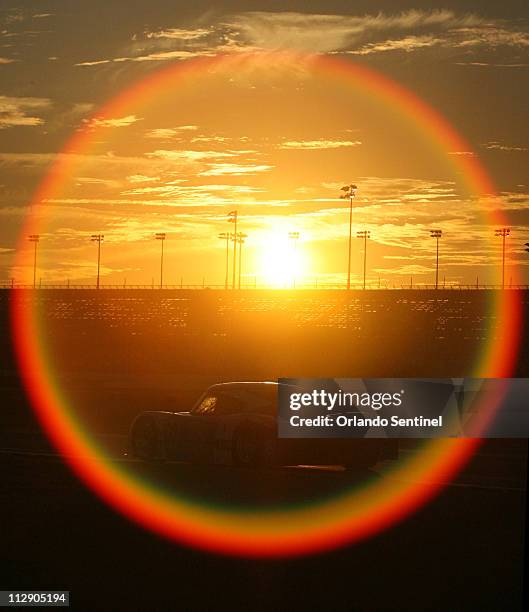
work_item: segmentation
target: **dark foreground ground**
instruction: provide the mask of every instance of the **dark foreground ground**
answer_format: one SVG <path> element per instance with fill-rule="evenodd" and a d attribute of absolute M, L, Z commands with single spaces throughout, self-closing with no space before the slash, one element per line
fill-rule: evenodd
<path fill-rule="evenodd" d="M 73 610 L 211 610 L 216 609 L 251 610 L 522 610 L 524 482 L 519 466 L 525 463 L 524 445 L 491 444 L 476 461 L 484 463 L 461 474 L 457 484 L 448 485 L 437 499 L 403 523 L 370 540 L 335 552 L 301 559 L 266 561 L 225 558 L 182 548 L 138 528 L 108 509 L 80 484 L 58 459 L 5 453 L 1 459 L 2 566 L 0 589 L 70 589 Z M 197 479 L 217 487 L 252 487 L 248 473 L 220 468 L 203 469 L 184 465 L 172 466 L 174 480 Z M 311 488 L 321 486 L 321 474 L 285 470 L 260 476 L 275 486 L 298 487 L 312 495 Z M 487 472 L 491 467 L 504 476 L 491 478 Z"/>
<path fill-rule="evenodd" d="M 28 405 L 16 371 L 8 334 L 4 334 L 1 369 L 0 458 L 0 589 L 70 589 L 73 610 L 210 610 L 214 609 L 421 610 L 522 610 L 522 590 L 526 488 L 527 441 L 486 441 L 468 466 L 428 505 L 397 526 L 369 540 L 334 552 L 304 558 L 267 561 L 228 558 L 179 547 L 139 528 L 106 507 L 76 479 L 46 443 Z M 126 292 L 105 293 L 64 291 L 56 293 L 41 292 L 45 330 L 61 381 L 94 435 L 111 440 L 116 449 L 133 415 L 144 408 L 186 408 L 205 385 L 221 380 L 275 378 L 280 375 L 335 376 L 467 376 L 486 334 L 501 342 L 501 323 L 492 319 L 484 292 L 379 292 L 378 296 L 343 298 L 343 293 L 296 296 L 285 294 L 225 298 L 221 292 L 172 293 Z M 154 475 L 204 500 L 243 500 L 255 504 L 265 492 L 282 499 L 315 499 L 369 478 L 381 477 L 380 465 L 366 474 L 293 468 L 255 473 L 244 470 L 173 464 Z M 7 329 L 7 292 L 0 296 L 3 329 Z M 516 375 L 527 376 L 527 359 L 521 356 Z M 413 444 L 406 444 L 402 456 L 419 451 Z M 114 460 L 123 460 L 118 450 Z"/>

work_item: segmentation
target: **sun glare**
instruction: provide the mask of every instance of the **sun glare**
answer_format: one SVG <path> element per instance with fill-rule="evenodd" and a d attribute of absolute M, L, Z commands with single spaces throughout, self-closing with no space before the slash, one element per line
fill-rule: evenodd
<path fill-rule="evenodd" d="M 286 230 L 279 230 L 267 235 L 262 242 L 260 251 L 260 275 L 265 284 L 277 288 L 293 288 L 298 284 L 302 283 L 306 270 L 306 263 L 303 251 L 300 244 L 300 233 Z"/>

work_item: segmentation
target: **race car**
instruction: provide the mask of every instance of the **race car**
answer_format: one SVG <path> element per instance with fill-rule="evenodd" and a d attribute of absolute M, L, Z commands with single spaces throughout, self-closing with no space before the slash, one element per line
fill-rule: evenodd
<path fill-rule="evenodd" d="M 288 465 L 340 465 L 350 469 L 366 468 L 380 460 L 397 458 L 397 439 L 286 439 L 277 437 L 277 408 L 278 382 L 227 382 L 210 386 L 189 412 L 147 411 L 137 416 L 131 426 L 129 437 L 129 447 L 133 457 L 146 461 L 183 461 L 197 463 L 254 467 Z"/>

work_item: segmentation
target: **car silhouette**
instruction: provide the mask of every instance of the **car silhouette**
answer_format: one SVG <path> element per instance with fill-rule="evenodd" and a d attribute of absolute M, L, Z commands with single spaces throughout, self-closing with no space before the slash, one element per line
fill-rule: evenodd
<path fill-rule="evenodd" d="M 214 385 L 208 388 L 189 412 L 147 411 L 138 415 L 132 423 L 129 436 L 129 445 L 132 456 L 145 461 L 184 461 L 198 463 L 252 467 L 287 465 L 340 465 L 350 469 L 367 468 L 380 460 L 396 458 L 398 450 L 396 439 L 367 439 L 363 438 L 347 439 L 295 439 L 277 438 L 277 406 L 278 382 L 228 382 Z"/>

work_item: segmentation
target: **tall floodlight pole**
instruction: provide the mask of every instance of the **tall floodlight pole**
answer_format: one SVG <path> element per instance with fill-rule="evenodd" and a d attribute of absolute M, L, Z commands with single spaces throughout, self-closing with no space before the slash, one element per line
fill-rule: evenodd
<path fill-rule="evenodd" d="M 523 245 L 527 248 L 523 249 L 528 253 L 529 253 L 529 242 L 527 242 Z"/>
<path fill-rule="evenodd" d="M 156 233 L 155 235 L 155 239 L 161 241 L 161 250 L 160 271 L 160 289 L 164 288 L 163 287 L 163 269 L 164 247 L 164 242 L 166 238 L 166 233 Z"/>
<path fill-rule="evenodd" d="M 439 273 L 439 240 L 442 235 L 442 230 L 436 229 L 430 229 L 430 236 L 436 239 L 436 264 L 435 285 L 435 289 L 438 289 Z"/>
<path fill-rule="evenodd" d="M 505 250 L 506 240 L 505 242 L 506 237 L 510 235 L 510 228 L 505 228 L 495 229 L 495 236 L 502 237 L 502 291 L 505 287 Z"/>
<path fill-rule="evenodd" d="M 229 242 L 231 238 L 231 234 L 229 232 L 219 233 L 218 238 L 226 241 L 226 250 L 225 273 L 225 290 L 229 289 L 228 288 L 229 270 Z"/>
<path fill-rule="evenodd" d="M 348 254 L 348 262 L 347 285 L 347 289 L 350 290 L 351 280 L 351 261 L 352 239 L 352 221 L 353 199 L 357 190 L 357 186 L 353 184 L 343 186 L 340 190 L 344 192 L 340 197 L 343 199 L 349 199 L 350 206 L 349 213 L 349 231 Z"/>
<path fill-rule="evenodd" d="M 248 237 L 247 234 L 239 232 L 237 236 L 237 242 L 239 245 L 239 257 L 238 284 L 238 289 L 241 289 L 241 282 L 242 260 L 242 246 L 245 242 L 245 239 Z"/>
<path fill-rule="evenodd" d="M 235 210 L 228 213 L 228 222 L 234 223 L 234 230 L 232 239 L 234 244 L 233 251 L 233 262 L 232 285 L 232 289 L 235 289 L 236 283 L 236 271 L 237 249 L 237 228 L 238 214 L 236 210 Z"/>
<path fill-rule="evenodd" d="M 40 235 L 36 234 L 33 234 L 28 237 L 29 241 L 34 243 L 34 250 L 33 273 L 33 289 L 37 288 L 36 287 L 36 280 L 37 258 L 37 246 L 40 239 Z"/>
<path fill-rule="evenodd" d="M 100 263 L 101 247 L 101 243 L 104 239 L 104 235 L 101 234 L 91 235 L 91 241 L 99 243 L 98 244 L 98 255 L 97 270 L 97 274 L 96 289 L 100 289 Z"/>
<path fill-rule="evenodd" d="M 294 262 L 292 282 L 292 288 L 296 288 L 296 275 L 297 253 L 297 243 L 300 237 L 300 232 L 294 231 L 296 232 L 289 232 L 288 236 L 290 241 L 292 241 L 293 247 Z"/>
<path fill-rule="evenodd" d="M 366 270 L 367 248 L 367 239 L 370 238 L 370 233 L 370 230 L 361 231 L 357 232 L 357 238 L 363 238 L 364 242 L 364 251 L 363 272 L 363 288 L 365 291 L 366 285 Z"/>

